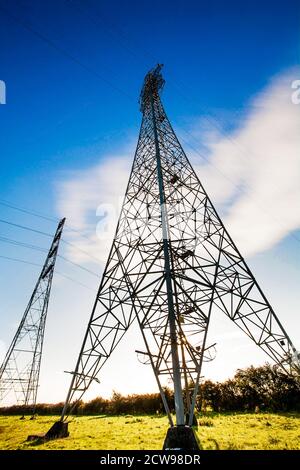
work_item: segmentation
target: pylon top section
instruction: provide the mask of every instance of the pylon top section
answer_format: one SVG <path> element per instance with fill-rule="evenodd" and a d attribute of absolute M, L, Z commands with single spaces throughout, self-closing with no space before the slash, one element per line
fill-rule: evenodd
<path fill-rule="evenodd" d="M 150 97 L 153 96 L 153 97 L 157 96 L 162 89 L 165 83 L 165 81 L 162 76 L 161 71 L 163 64 L 158 64 L 157 66 L 149 71 L 145 77 L 142 89 L 140 96 L 140 109 L 143 113 L 145 108 L 150 101 Z"/>

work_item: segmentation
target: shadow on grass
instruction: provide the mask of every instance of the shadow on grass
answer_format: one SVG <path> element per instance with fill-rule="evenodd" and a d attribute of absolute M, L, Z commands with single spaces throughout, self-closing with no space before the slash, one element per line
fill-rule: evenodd
<path fill-rule="evenodd" d="M 166 415 L 162 414 L 156 415 L 151 415 L 139 413 L 140 414 L 114 414 L 94 415 L 90 415 L 74 416 L 74 418 L 86 418 L 87 420 L 102 419 L 106 418 L 110 419 L 113 418 L 125 418 L 140 419 L 144 418 L 151 419 L 165 419 Z"/>
<path fill-rule="evenodd" d="M 99 416 L 93 416 L 88 418 L 88 420 L 102 419 L 107 418 L 111 418 L 111 416 L 109 415 L 101 415 Z"/>
<path fill-rule="evenodd" d="M 58 438 L 48 439 L 44 437 L 38 437 L 34 440 L 30 441 L 24 441 L 23 444 L 27 444 L 27 446 L 28 448 L 33 447 L 37 447 L 41 445 L 45 444 L 52 441 L 63 441 L 68 438 L 66 437 L 62 438 Z"/>
<path fill-rule="evenodd" d="M 203 450 L 203 446 L 202 445 L 199 437 L 197 433 L 196 434 L 196 430 L 194 426 L 193 428 L 194 434 L 197 444 L 199 448 L 199 450 Z"/>
<path fill-rule="evenodd" d="M 215 446 L 215 450 L 220 450 L 219 444 L 218 443 L 216 439 L 212 438 L 208 438 L 207 441 L 211 441 L 213 442 Z"/>
<path fill-rule="evenodd" d="M 42 437 L 38 437 L 34 440 L 30 441 L 27 440 L 23 441 L 23 444 L 27 444 L 25 445 L 29 448 L 32 447 L 36 447 L 43 444 L 47 442 L 48 441 L 44 438 Z"/>

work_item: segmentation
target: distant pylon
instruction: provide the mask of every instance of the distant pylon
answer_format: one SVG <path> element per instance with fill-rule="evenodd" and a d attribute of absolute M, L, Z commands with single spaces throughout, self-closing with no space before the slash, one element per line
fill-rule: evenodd
<path fill-rule="evenodd" d="M 165 448 L 198 448 L 191 429 L 203 361 L 210 358 L 212 347 L 206 345 L 207 334 L 211 316 L 217 310 L 223 312 L 257 344 L 277 364 L 289 374 L 299 373 L 299 357 L 291 341 L 242 256 L 228 233 L 178 141 L 161 103 L 160 92 L 165 83 L 159 65 L 146 75 L 140 98 L 141 109 L 143 116 L 136 152 L 124 200 L 115 235 L 74 372 L 61 418 L 62 426 L 66 415 L 83 395 L 132 323 L 136 318 L 145 344 L 144 355 L 152 367 L 171 426 L 165 444 Z M 171 378 L 174 387 L 176 427 L 164 392 L 162 380 L 166 376 Z M 52 433 L 53 437 L 60 427 L 56 426 Z"/>
<path fill-rule="evenodd" d="M 0 399 L 1 401 L 11 393 L 9 392 L 14 392 L 18 404 L 29 405 L 34 415 L 37 396 L 40 369 L 44 336 L 46 319 L 54 269 L 59 245 L 65 220 L 64 218 L 59 223 L 44 265 L 17 331 L 10 346 L 0 369 Z"/>

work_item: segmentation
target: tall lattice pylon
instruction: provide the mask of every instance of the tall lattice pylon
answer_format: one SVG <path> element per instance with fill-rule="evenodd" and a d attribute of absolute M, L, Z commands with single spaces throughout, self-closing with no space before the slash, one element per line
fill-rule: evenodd
<path fill-rule="evenodd" d="M 296 350 L 242 256 L 228 233 L 178 141 L 161 103 L 160 92 L 164 84 L 160 65 L 146 75 L 140 98 L 141 109 L 143 116 L 135 157 L 115 235 L 73 376 L 61 418 L 62 423 L 72 404 L 81 398 L 132 323 L 136 318 L 145 343 L 144 355 L 152 367 L 176 439 L 178 427 L 191 426 L 203 360 L 210 357 L 211 347 L 206 345 L 207 332 L 211 316 L 217 309 L 223 312 L 257 344 L 277 364 L 288 373 L 299 372 L 299 359 Z M 174 387 L 176 422 L 175 427 L 164 392 L 162 378 L 167 375 L 172 379 Z"/>
<path fill-rule="evenodd" d="M 10 396 L 11 392 L 14 393 L 18 404 L 29 405 L 34 415 L 37 396 L 40 370 L 44 336 L 46 319 L 51 288 L 55 264 L 65 219 L 62 219 L 59 223 L 46 259 L 39 277 L 19 326 L 2 364 L 0 370 L 0 397 L 1 401 Z"/>

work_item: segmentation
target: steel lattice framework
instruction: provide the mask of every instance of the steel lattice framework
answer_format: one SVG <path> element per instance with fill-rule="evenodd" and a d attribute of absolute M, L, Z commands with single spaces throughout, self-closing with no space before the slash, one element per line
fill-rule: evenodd
<path fill-rule="evenodd" d="M 136 318 L 147 348 L 143 353 L 152 366 L 171 426 L 173 422 L 161 383 L 162 376 L 169 375 L 174 382 L 176 425 L 184 425 L 187 415 L 191 426 L 203 360 L 209 359 L 211 347 L 206 345 L 207 332 L 211 316 L 215 310 L 220 310 L 240 328 L 277 364 L 289 374 L 299 371 L 299 359 L 296 350 L 242 256 L 228 233 L 190 163 L 174 132 L 161 103 L 160 92 L 164 84 L 160 64 L 146 75 L 140 99 L 143 117 L 135 156 L 117 228 L 68 393 L 61 419 L 62 422 L 72 403 L 81 398 L 132 323 Z"/>
<path fill-rule="evenodd" d="M 29 405 L 34 413 L 36 403 L 40 370 L 45 327 L 52 281 L 56 259 L 65 219 L 62 219 L 59 223 L 46 259 L 39 277 L 19 326 L 0 369 L 0 398 L 2 402 L 11 392 L 14 392 L 18 404 Z"/>

